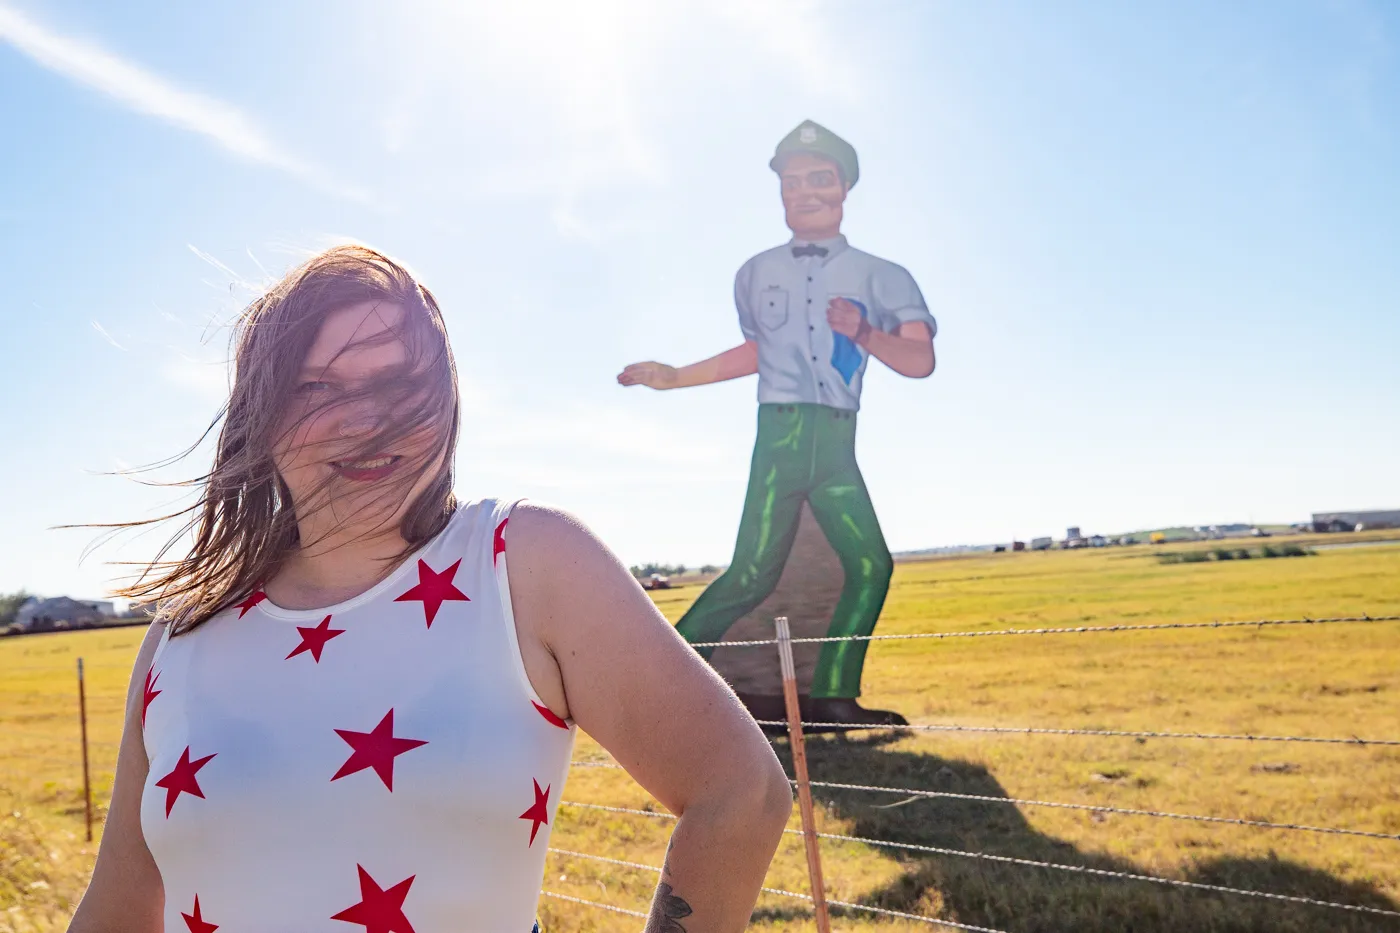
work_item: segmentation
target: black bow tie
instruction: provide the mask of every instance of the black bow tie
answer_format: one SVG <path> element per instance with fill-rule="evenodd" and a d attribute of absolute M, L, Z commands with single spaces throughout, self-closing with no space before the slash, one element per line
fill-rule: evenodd
<path fill-rule="evenodd" d="M 826 257 L 829 249 L 815 244 L 809 244 L 804 246 L 792 246 L 792 253 L 795 258 L 800 258 L 806 256 Z"/>

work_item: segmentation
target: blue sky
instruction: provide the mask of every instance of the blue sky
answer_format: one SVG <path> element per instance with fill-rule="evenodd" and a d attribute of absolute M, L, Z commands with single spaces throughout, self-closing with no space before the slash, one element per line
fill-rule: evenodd
<path fill-rule="evenodd" d="M 79 559 L 93 532 L 45 530 L 54 524 L 143 518 L 182 496 L 102 473 L 174 455 L 194 441 L 221 401 L 228 320 L 264 284 L 314 249 L 354 238 L 406 260 L 443 302 L 468 399 L 459 459 L 463 495 L 533 496 L 575 510 L 628 561 L 726 562 L 737 526 L 755 417 L 753 380 L 666 393 L 616 387 L 613 375 L 631 360 L 688 362 L 738 343 L 731 277 L 746 258 L 787 238 L 768 156 L 779 137 L 808 117 L 849 138 L 863 161 L 844 227 L 853 244 L 908 267 L 940 322 L 937 373 L 910 382 L 871 363 L 857 450 L 892 549 L 1168 524 L 1303 520 L 1311 510 L 1400 506 L 1400 260 L 1400 6 L 1386 2 L 940 3 L 566 3 L 550 4 L 372 3 L 110 4 L 0 0 L 0 233 L 5 293 L 0 588 L 98 596 L 117 572 L 103 561 L 149 557 L 158 536 L 133 537 Z M 177 479 L 207 464 L 207 450 L 164 476 Z"/>

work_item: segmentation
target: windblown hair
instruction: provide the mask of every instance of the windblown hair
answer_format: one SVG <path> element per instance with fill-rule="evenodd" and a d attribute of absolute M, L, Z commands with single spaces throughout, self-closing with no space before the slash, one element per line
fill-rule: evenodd
<path fill-rule="evenodd" d="M 310 543 L 299 540 L 298 510 L 336 508 L 329 479 L 295 503 L 273 460 L 274 445 L 328 408 L 368 399 L 391 415 L 378 419 L 376 430 L 343 456 L 350 460 L 372 457 L 411 436 L 433 436 L 432 450 L 374 486 L 375 503 L 387 518 L 380 531 L 428 470 L 437 472 L 405 510 L 397 528 L 408 546 L 396 559 L 402 559 L 442 529 L 456 508 L 453 469 L 460 405 L 455 367 L 437 300 L 403 266 L 371 248 L 351 245 L 331 248 L 296 267 L 241 313 L 233 329 L 234 372 L 230 397 L 200 440 L 176 459 L 190 455 L 222 422 L 212 468 L 204 475 L 174 485 L 197 488 L 197 500 L 188 507 L 156 518 L 105 527 L 131 528 L 183 518 L 182 526 L 117 596 L 157 603 L 156 619 L 172 626 L 172 635 L 184 634 L 263 586 L 291 550 Z M 400 339 L 408 350 L 409 363 L 314 408 L 297 399 L 300 375 L 308 353 L 328 314 L 368 301 L 402 307 L 403 317 L 386 339 Z M 193 542 L 184 558 L 166 559 L 189 535 Z M 287 427 L 287 413 L 297 412 L 297 422 Z"/>

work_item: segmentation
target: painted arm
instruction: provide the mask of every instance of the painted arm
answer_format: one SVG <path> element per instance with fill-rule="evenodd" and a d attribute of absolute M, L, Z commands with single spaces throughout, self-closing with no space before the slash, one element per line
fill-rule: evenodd
<path fill-rule="evenodd" d="M 926 324 L 918 321 L 902 323 L 897 332 L 892 334 L 873 328 L 854 305 L 844 299 L 833 299 L 828 308 L 828 320 L 833 330 L 850 338 L 895 372 L 911 378 L 924 378 L 932 374 L 936 363 L 932 337 Z"/>
<path fill-rule="evenodd" d="M 757 344 L 753 341 L 746 342 L 707 359 L 678 368 L 662 363 L 652 361 L 630 364 L 618 375 L 617 380 L 622 386 L 645 385 L 655 389 L 675 389 L 721 382 L 757 373 Z"/>
<path fill-rule="evenodd" d="M 617 558 L 587 528 L 566 513 L 527 502 L 514 509 L 505 535 L 514 613 L 531 680 L 541 698 L 556 714 L 572 718 L 671 812 L 678 815 L 644 933 L 739 933 L 746 928 L 766 871 L 793 807 L 791 792 L 782 768 L 761 732 L 727 686 L 669 624 Z M 530 653 L 540 648 L 549 665 L 534 664 Z"/>

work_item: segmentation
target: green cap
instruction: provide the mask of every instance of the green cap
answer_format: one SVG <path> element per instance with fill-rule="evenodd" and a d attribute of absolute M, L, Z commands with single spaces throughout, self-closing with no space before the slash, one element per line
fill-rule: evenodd
<path fill-rule="evenodd" d="M 852 146 L 843 139 L 814 121 L 805 120 L 780 141 L 769 164 L 775 172 L 779 172 L 781 164 L 788 155 L 799 153 L 807 153 L 824 157 L 833 161 L 840 167 L 844 179 L 849 187 L 853 187 L 859 178 L 859 167 L 856 152 Z"/>

